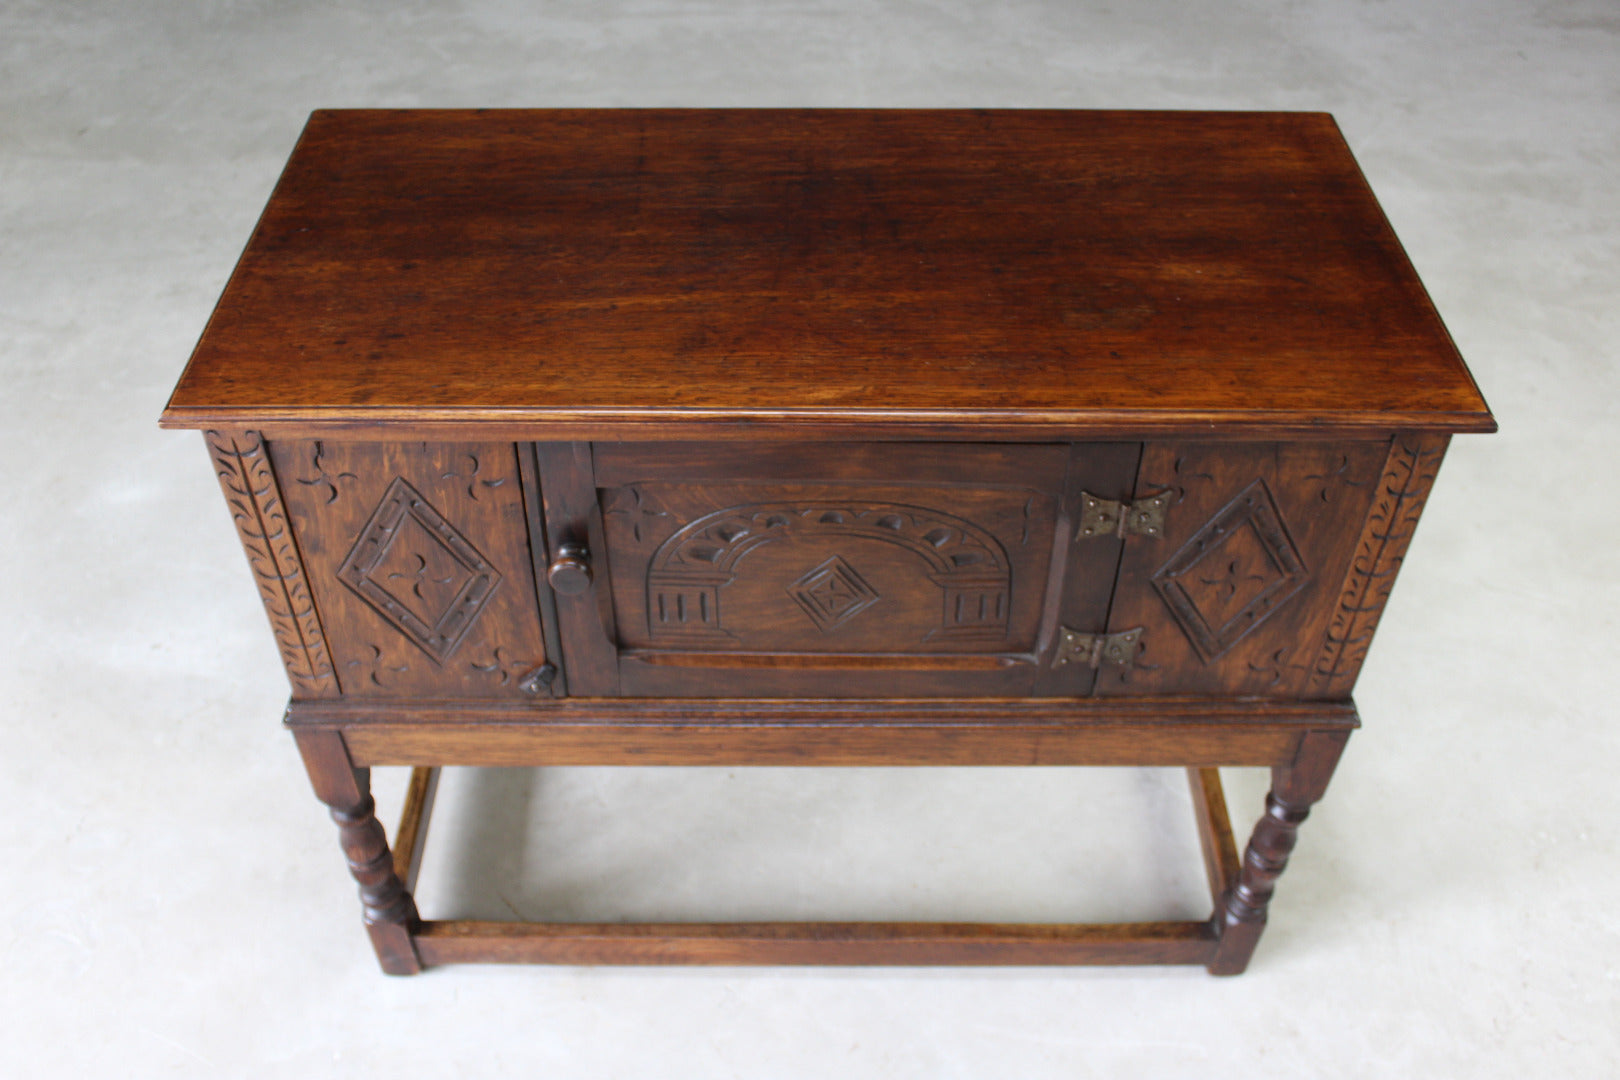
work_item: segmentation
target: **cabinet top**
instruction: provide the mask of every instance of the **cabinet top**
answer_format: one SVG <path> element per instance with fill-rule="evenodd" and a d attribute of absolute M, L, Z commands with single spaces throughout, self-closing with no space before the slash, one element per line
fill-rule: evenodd
<path fill-rule="evenodd" d="M 1331 118 L 1327 114 L 1061 111 L 639 110 L 318 111 L 312 115 L 168 405 L 164 426 L 358 432 L 397 422 L 439 431 L 585 439 L 736 433 L 1049 436 L 1494 430 L 1494 420 Z"/>

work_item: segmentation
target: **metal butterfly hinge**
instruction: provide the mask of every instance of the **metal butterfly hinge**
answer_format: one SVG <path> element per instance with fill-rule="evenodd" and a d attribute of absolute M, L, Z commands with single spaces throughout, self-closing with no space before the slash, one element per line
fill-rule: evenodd
<path fill-rule="evenodd" d="M 1081 492 L 1081 517 L 1077 538 L 1113 536 L 1122 538 L 1128 534 L 1156 537 L 1163 536 L 1166 512 L 1172 500 L 1173 490 L 1167 490 L 1154 495 L 1128 502 L 1105 499 L 1086 492 Z"/>
<path fill-rule="evenodd" d="M 1111 634 L 1093 634 L 1079 632 L 1060 626 L 1059 644 L 1052 662 L 1054 667 L 1072 664 L 1082 664 L 1096 670 L 1103 665 L 1126 666 L 1133 664 L 1138 653 L 1144 628 L 1140 627 Z"/>

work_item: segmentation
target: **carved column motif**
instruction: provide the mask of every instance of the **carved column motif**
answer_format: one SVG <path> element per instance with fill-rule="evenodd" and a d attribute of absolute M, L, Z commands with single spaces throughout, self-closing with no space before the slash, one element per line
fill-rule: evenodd
<path fill-rule="evenodd" d="M 296 697 L 336 697 L 339 689 L 317 613 L 262 436 L 256 431 L 223 432 L 207 431 L 206 440 L 223 493 L 229 505 Z"/>

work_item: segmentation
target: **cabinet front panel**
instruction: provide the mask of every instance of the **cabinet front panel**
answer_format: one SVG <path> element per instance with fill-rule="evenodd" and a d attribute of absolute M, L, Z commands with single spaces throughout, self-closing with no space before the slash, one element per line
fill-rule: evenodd
<path fill-rule="evenodd" d="M 620 661 L 620 692 L 701 696 L 786 695 L 831 696 L 1030 693 L 1035 684 L 1051 588 L 1066 562 L 1064 488 L 1070 453 L 1065 446 L 855 445 L 596 445 L 594 467 Z M 1114 566 L 1101 551 L 1096 573 L 1111 579 Z"/>
<path fill-rule="evenodd" d="M 1126 544 L 1109 626 L 1115 633 L 1141 628 L 1140 647 L 1130 665 L 1102 664 L 1095 691 L 1101 694 L 1204 693 L 1295 697 L 1339 695 L 1317 688 L 1314 676 L 1337 610 L 1361 601 L 1340 599 L 1357 585 L 1351 564 L 1366 526 L 1378 531 L 1368 512 L 1385 487 L 1382 481 L 1389 441 L 1332 443 L 1149 443 L 1143 450 L 1136 497 L 1171 492 L 1162 538 L 1132 537 Z"/>
<path fill-rule="evenodd" d="M 546 660 L 527 535 L 522 487 L 513 444 L 359 443 L 315 440 L 271 443 L 274 466 L 331 654 L 334 671 L 343 695 L 469 698 L 529 698 L 546 692 L 546 682 L 533 679 Z"/>

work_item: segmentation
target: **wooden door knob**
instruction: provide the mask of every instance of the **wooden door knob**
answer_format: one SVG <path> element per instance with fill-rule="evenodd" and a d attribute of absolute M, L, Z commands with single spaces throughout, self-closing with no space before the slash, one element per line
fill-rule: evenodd
<path fill-rule="evenodd" d="M 591 586 L 592 578 L 587 549 L 582 544 L 566 543 L 559 547 L 556 559 L 550 564 L 547 574 L 548 582 L 556 592 L 566 595 L 577 595 L 585 592 Z"/>

